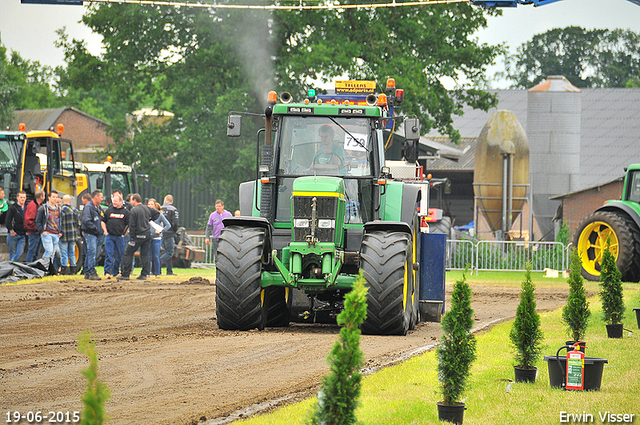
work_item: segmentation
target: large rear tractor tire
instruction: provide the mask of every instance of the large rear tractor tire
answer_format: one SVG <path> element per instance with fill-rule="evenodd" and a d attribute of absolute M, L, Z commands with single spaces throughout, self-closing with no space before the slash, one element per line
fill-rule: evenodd
<path fill-rule="evenodd" d="M 247 330 L 255 328 L 264 329 L 266 322 L 266 315 L 262 307 L 262 299 L 261 276 L 265 234 L 263 229 L 238 226 L 228 226 L 223 229 L 218 246 L 216 280 L 216 308 L 217 320 L 219 328 L 225 330 Z"/>
<path fill-rule="evenodd" d="M 607 244 L 609 238 L 609 248 L 616 260 L 616 264 L 622 275 L 622 281 L 637 282 L 640 278 L 640 230 L 635 222 L 624 213 L 612 211 L 597 211 L 583 219 L 576 230 L 573 243 L 582 261 L 582 274 L 587 280 L 598 281 L 600 277 L 602 256 Z"/>
<path fill-rule="evenodd" d="M 412 298 L 414 293 L 412 262 L 413 257 L 411 236 L 402 232 L 373 231 L 365 234 L 363 238 L 361 252 L 361 265 L 368 288 L 367 297 L 367 316 L 361 327 L 363 332 L 367 334 L 392 335 L 405 335 L 410 327 L 413 315 L 415 321 L 414 309 L 417 305 Z"/>

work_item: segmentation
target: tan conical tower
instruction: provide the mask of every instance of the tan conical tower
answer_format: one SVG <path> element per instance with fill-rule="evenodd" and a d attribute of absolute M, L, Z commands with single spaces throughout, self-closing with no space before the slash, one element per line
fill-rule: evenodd
<path fill-rule="evenodd" d="M 524 130 L 513 112 L 504 110 L 497 110 L 488 120 L 481 132 L 476 145 L 474 176 L 474 192 L 478 200 L 479 207 L 493 231 L 504 229 L 509 230 L 506 222 L 503 224 L 505 187 L 502 185 L 512 179 L 514 185 L 523 185 L 529 183 L 529 144 Z M 512 193 L 512 217 L 505 217 L 511 222 L 516 219 L 527 195 L 526 187 L 518 186 L 513 186 Z M 510 165 L 512 172 L 508 169 Z"/>

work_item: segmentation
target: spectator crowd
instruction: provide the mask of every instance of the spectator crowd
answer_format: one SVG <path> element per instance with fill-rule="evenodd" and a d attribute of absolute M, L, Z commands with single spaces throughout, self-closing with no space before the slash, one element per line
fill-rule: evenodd
<path fill-rule="evenodd" d="M 85 279 L 100 280 L 95 267 L 104 245 L 104 279 L 129 280 L 132 272 L 135 252 L 139 250 L 142 270 L 137 279 L 144 280 L 149 276 L 161 276 L 162 265 L 166 265 L 166 275 L 173 275 L 172 262 L 179 222 L 179 212 L 173 205 L 173 195 L 167 194 L 162 205 L 152 198 L 144 204 L 139 193 L 130 194 L 125 201 L 119 189 L 112 193 L 110 206 L 103 210 L 103 193 L 98 190 L 82 196 L 82 212 L 71 205 L 71 198 L 68 194 L 61 197 L 55 189 L 46 195 L 43 191 L 37 191 L 33 200 L 27 203 L 27 194 L 23 190 L 17 194 L 15 202 L 10 204 L 5 198 L 4 190 L 0 187 L 0 223 L 6 226 L 10 261 L 19 262 L 26 248 L 26 263 L 35 262 L 44 247 L 42 259 L 58 273 L 65 275 L 76 274 L 82 269 Z M 76 251 L 78 245 L 85 255 L 83 264 L 76 264 Z M 219 235 L 219 230 L 212 234 L 213 238 Z"/>

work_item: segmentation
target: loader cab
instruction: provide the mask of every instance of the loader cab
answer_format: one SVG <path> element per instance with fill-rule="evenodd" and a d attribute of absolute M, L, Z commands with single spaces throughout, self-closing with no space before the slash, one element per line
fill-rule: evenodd
<path fill-rule="evenodd" d="M 33 131 L 28 133 L 23 155 L 24 165 L 22 175 L 24 179 L 23 187 L 28 184 L 33 191 L 41 189 L 48 193 L 52 190 L 58 191 L 61 197 L 66 193 L 75 199 L 76 193 L 76 176 L 73 155 L 73 150 L 71 141 L 61 138 L 55 133 L 48 131 Z"/>

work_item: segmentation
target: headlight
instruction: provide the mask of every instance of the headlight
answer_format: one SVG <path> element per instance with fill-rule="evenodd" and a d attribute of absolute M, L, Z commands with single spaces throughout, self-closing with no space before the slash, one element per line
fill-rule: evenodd
<path fill-rule="evenodd" d="M 299 228 L 308 228 L 309 226 L 309 219 L 295 219 L 294 222 L 294 227 Z"/>
<path fill-rule="evenodd" d="M 321 219 L 319 220 L 318 221 L 318 228 L 326 229 L 335 227 L 335 220 L 325 219 Z"/>

